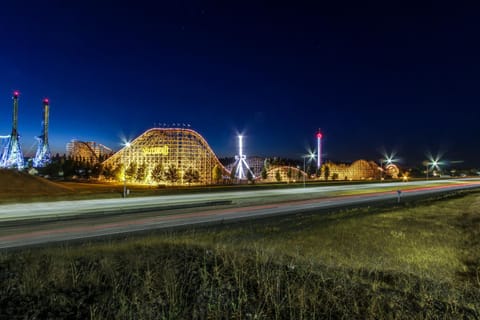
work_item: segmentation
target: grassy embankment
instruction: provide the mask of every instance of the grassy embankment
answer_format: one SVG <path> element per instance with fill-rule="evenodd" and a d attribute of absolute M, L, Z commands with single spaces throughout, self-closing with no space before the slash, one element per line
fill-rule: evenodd
<path fill-rule="evenodd" d="M 78 182 L 72 181 L 52 181 L 13 170 L 6 170 L 0 169 L 0 204 L 43 201 L 76 200 L 86 199 L 121 198 L 123 191 L 123 183 Z M 148 186 L 130 183 L 127 187 L 131 190 L 130 197 L 165 195 L 188 193 L 202 193 L 226 191 L 237 191 L 294 188 L 303 188 L 303 183 L 278 183 L 227 185 L 199 186 Z M 389 182 L 385 181 L 382 188 L 363 190 L 348 190 L 316 194 L 298 194 L 282 200 L 300 200 L 327 196 L 359 194 L 380 191 L 394 191 L 398 189 L 406 190 L 416 188 L 415 186 L 389 186 Z M 307 186 L 365 185 L 364 184 L 376 183 L 376 181 L 355 181 L 351 182 L 339 181 L 310 181 Z M 432 186 L 442 182 L 440 181 L 432 181 Z"/>
<path fill-rule="evenodd" d="M 152 318 L 179 319 L 188 318 L 283 319 L 337 318 L 354 319 L 382 318 L 473 319 L 480 317 L 480 192 L 442 200 L 413 204 L 396 209 L 368 208 L 350 210 L 324 215 L 302 215 L 183 231 L 120 237 L 100 241 L 0 252 L 0 318 L 64 318 L 91 319 Z"/>

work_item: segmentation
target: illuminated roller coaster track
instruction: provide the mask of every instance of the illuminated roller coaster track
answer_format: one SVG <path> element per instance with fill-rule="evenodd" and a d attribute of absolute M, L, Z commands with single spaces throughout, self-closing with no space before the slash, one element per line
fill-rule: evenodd
<path fill-rule="evenodd" d="M 69 144 L 68 150 L 68 155 L 75 160 L 86 161 L 86 162 L 95 163 L 101 161 L 102 157 L 108 155 L 112 153 L 111 149 L 101 144 L 93 142 L 86 142 L 78 140 L 72 140 Z"/>
<path fill-rule="evenodd" d="M 153 183 L 149 173 L 160 163 L 166 171 L 170 167 L 176 168 L 179 177 L 178 182 L 184 185 L 183 176 L 187 170 L 192 170 L 199 173 L 199 179 L 198 183 L 206 184 L 210 184 L 214 183 L 213 172 L 214 167 L 217 166 L 221 169 L 223 176 L 231 174 L 220 162 L 215 154 L 206 141 L 200 134 L 193 130 L 184 128 L 153 128 L 146 131 L 108 159 L 103 162 L 103 165 L 113 168 L 124 165 L 127 169 L 132 162 L 139 166 L 145 165 L 147 174 L 146 183 Z"/>

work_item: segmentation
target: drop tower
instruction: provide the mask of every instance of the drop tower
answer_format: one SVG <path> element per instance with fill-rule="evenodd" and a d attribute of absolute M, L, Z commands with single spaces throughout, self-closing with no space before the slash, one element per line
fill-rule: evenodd
<path fill-rule="evenodd" d="M 22 151 L 20 145 L 19 141 L 18 126 L 18 106 L 19 92 L 14 90 L 13 95 L 13 119 L 12 132 L 9 138 L 8 144 L 6 150 L 2 156 L 0 163 L 0 167 L 9 168 L 13 168 L 22 169 L 24 166 L 24 159 Z"/>
<path fill-rule="evenodd" d="M 319 169 L 320 170 L 322 162 L 322 141 L 323 135 L 320 129 L 319 128 L 316 134 L 317 142 L 317 169 Z"/>
<path fill-rule="evenodd" d="M 38 146 L 37 151 L 35 157 L 33 161 L 33 167 L 44 167 L 51 162 L 51 155 L 48 140 L 49 115 L 49 99 L 45 98 L 43 101 L 43 113 L 42 130 L 42 134 L 36 137 L 38 141 Z"/>

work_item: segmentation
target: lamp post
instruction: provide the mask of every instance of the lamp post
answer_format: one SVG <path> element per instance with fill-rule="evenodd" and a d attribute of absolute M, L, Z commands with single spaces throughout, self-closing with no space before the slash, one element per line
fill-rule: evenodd
<path fill-rule="evenodd" d="M 305 189 L 306 185 L 305 179 L 306 173 L 306 158 L 308 157 L 310 160 L 315 158 L 315 154 L 311 153 L 307 155 L 304 155 L 303 158 L 303 172 L 304 170 L 303 179 L 303 186 Z"/>
<path fill-rule="evenodd" d="M 384 158 L 380 159 L 380 182 L 384 181 L 383 180 L 383 163 L 386 163 L 387 165 L 392 164 L 395 160 L 393 158 L 394 154 L 390 155 L 392 156 L 386 156 L 385 160 Z"/>
<path fill-rule="evenodd" d="M 125 198 L 127 197 L 126 180 L 126 153 L 129 148 L 131 144 L 130 142 L 127 142 L 124 144 L 125 148 L 123 155 L 123 164 L 124 170 L 123 174 L 124 176 L 124 180 L 123 197 Z"/>
<path fill-rule="evenodd" d="M 424 164 L 426 168 L 426 180 L 430 179 L 429 178 L 429 167 L 430 165 L 432 169 L 439 168 L 439 164 L 440 164 L 439 160 L 426 160 L 423 162 L 423 166 Z"/>
<path fill-rule="evenodd" d="M 435 160 L 431 162 L 432 169 L 432 173 L 434 174 L 433 176 L 435 177 L 436 175 L 434 173 L 435 168 L 436 168 L 440 171 L 438 164 L 439 164 L 437 160 Z"/>
<path fill-rule="evenodd" d="M 379 160 L 380 164 L 380 182 L 384 181 L 383 180 L 383 161 L 385 160 L 381 159 Z"/>
<path fill-rule="evenodd" d="M 306 172 L 305 169 L 305 164 L 306 156 L 303 156 L 303 161 L 304 159 L 303 164 L 303 172 L 304 170 L 303 179 L 303 185 L 304 189 L 306 187 L 305 182 L 306 184 L 305 179 Z"/>

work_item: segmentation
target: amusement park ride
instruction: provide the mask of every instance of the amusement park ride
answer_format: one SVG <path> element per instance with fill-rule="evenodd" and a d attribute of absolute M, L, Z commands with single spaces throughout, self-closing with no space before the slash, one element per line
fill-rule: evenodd
<path fill-rule="evenodd" d="M 49 114 L 49 101 L 47 97 L 43 101 L 43 111 L 42 134 L 37 137 L 38 142 L 38 146 L 36 154 L 33 160 L 33 167 L 43 167 L 48 164 L 51 160 L 51 155 L 49 146 L 48 141 L 48 136 Z"/>
<path fill-rule="evenodd" d="M 246 161 L 246 155 L 243 154 L 243 136 L 239 134 L 238 138 L 239 142 L 239 150 L 238 155 L 235 156 L 236 161 L 234 164 L 233 168 L 236 168 L 235 175 L 236 178 L 240 180 L 244 180 L 248 178 L 247 177 L 246 172 L 250 172 L 252 179 L 255 179 L 255 176 L 252 171 L 248 165 Z"/>
<path fill-rule="evenodd" d="M 319 129 L 316 135 L 317 141 L 317 169 L 320 169 L 321 167 L 322 162 L 321 161 L 322 157 L 321 148 L 321 141 L 323 136 L 320 130 L 321 129 Z"/>
<path fill-rule="evenodd" d="M 2 142 L 0 152 L 0 168 L 11 168 L 22 169 L 25 165 L 24 157 L 22 151 L 19 140 L 18 127 L 18 108 L 19 92 L 14 90 L 13 95 L 13 120 L 12 131 L 9 136 L 1 136 L 0 138 Z M 43 99 L 43 133 L 38 138 L 39 143 L 36 155 L 33 161 L 33 167 L 43 167 L 49 163 L 51 159 L 50 151 L 48 143 L 48 129 L 49 107 L 49 103 L 48 99 Z"/>
<path fill-rule="evenodd" d="M 14 90 L 13 95 L 13 120 L 12 131 L 10 135 L 7 139 L 6 147 L 5 145 L 0 162 L 0 167 L 9 168 L 15 168 L 20 169 L 24 167 L 24 159 L 21 147 L 20 148 L 18 129 L 18 104 L 19 92 Z"/>

